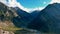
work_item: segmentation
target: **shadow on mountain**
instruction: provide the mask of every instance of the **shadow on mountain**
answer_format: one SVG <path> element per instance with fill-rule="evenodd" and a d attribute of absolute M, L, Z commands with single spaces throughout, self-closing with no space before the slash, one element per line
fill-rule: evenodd
<path fill-rule="evenodd" d="M 24 11 L 21 9 L 17 7 L 13 8 L 17 10 L 16 11 L 19 16 L 13 18 L 13 23 L 18 27 L 26 27 L 28 23 L 30 23 L 33 19 L 32 15 L 30 14 L 25 11 Z"/>
<path fill-rule="evenodd" d="M 39 12 L 39 15 L 30 23 L 29 23 L 27 27 L 31 29 L 35 29 L 40 31 L 43 32 L 49 32 L 60 33 L 60 4 L 59 3 L 55 3 L 53 4 L 49 4 L 46 8 Z"/>

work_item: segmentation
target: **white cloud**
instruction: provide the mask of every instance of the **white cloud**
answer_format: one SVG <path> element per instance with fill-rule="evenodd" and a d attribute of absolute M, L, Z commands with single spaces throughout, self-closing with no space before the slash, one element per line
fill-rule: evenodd
<path fill-rule="evenodd" d="M 0 0 L 0 1 L 10 7 L 16 7 L 16 6 L 23 10 L 27 12 L 29 12 L 33 10 L 33 11 L 36 10 L 41 10 L 45 7 L 42 7 L 31 9 L 23 7 L 19 2 L 16 1 L 18 0 L 7 0 L 10 2 L 8 2 L 5 0 Z M 44 4 L 46 3 L 45 1 Z"/>
<path fill-rule="evenodd" d="M 5 0 L 0 0 L 0 2 L 4 3 L 5 4 L 8 2 Z"/>
<path fill-rule="evenodd" d="M 60 3 L 60 0 L 52 0 L 50 3 L 50 4 L 55 3 Z"/>
<path fill-rule="evenodd" d="M 17 4 L 16 0 L 7 0 L 9 1 L 8 4 L 9 7 L 16 7 L 16 2 Z"/>

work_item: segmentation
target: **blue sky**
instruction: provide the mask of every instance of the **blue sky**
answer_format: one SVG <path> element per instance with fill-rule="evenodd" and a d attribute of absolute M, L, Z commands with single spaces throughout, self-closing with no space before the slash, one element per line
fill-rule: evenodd
<path fill-rule="evenodd" d="M 51 0 L 16 0 L 21 3 L 21 5 L 27 8 L 32 8 L 43 7 L 47 6 Z"/>

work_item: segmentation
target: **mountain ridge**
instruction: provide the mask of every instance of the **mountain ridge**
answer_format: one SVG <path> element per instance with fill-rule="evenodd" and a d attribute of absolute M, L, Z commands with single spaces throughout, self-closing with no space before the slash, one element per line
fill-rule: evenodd
<path fill-rule="evenodd" d="M 49 4 L 46 8 L 39 12 L 39 15 L 30 23 L 29 23 L 27 27 L 29 28 L 38 30 L 42 32 L 50 32 L 59 33 L 60 26 L 59 28 L 60 24 L 59 25 L 60 21 L 60 12 L 59 8 L 60 4 L 59 3 L 55 3 L 53 4 Z"/>

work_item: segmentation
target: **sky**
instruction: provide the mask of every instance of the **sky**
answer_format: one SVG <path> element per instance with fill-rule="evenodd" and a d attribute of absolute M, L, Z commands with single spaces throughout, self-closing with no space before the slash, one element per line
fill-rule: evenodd
<path fill-rule="evenodd" d="M 31 12 L 33 10 L 43 10 L 48 4 L 59 3 L 60 3 L 60 0 L 0 0 L 0 2 L 4 3 L 5 4 L 10 7 L 18 7 L 23 10 L 27 12 Z"/>
<path fill-rule="evenodd" d="M 42 7 L 46 7 L 44 6 L 48 5 L 48 3 L 52 0 L 16 0 L 21 3 L 21 5 L 27 8 L 33 8 Z"/>

